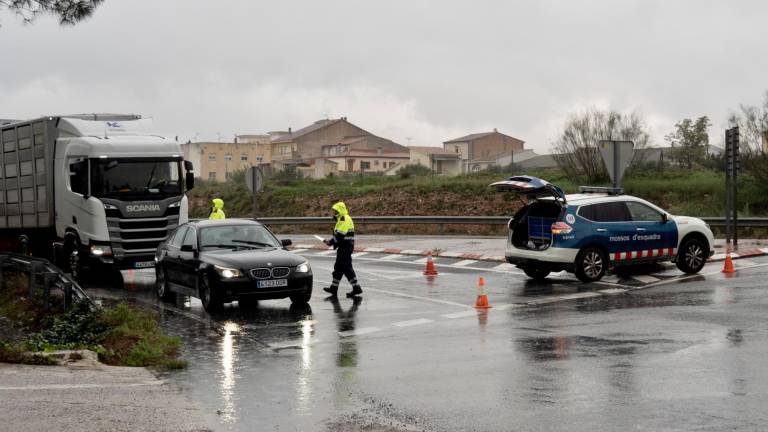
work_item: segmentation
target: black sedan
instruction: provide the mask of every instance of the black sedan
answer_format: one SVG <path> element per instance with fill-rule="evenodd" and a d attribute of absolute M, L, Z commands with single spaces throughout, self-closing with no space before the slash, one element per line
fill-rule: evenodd
<path fill-rule="evenodd" d="M 293 303 L 305 304 L 311 299 L 313 279 L 311 268 L 307 260 L 286 250 L 291 240 L 280 241 L 265 227 L 256 221 L 232 220 L 207 220 L 187 223 L 180 226 L 158 247 L 156 254 L 156 294 L 165 301 L 174 301 L 177 294 L 199 297 L 207 311 L 217 310 L 226 302 L 238 301 L 241 307 L 253 305 L 260 299 L 290 298 Z"/>

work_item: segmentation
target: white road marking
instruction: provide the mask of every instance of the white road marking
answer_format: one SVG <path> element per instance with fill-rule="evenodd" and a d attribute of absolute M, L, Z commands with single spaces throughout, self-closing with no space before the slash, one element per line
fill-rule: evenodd
<path fill-rule="evenodd" d="M 658 282 L 651 284 L 646 285 L 642 287 L 635 287 L 634 290 L 645 289 L 668 284 L 676 282 L 684 281 L 689 279 L 696 278 L 703 276 L 710 276 L 720 274 L 723 272 L 720 270 L 714 270 L 714 271 L 703 273 L 692 274 L 677 278 L 673 278 L 662 280 Z M 753 266 L 740 268 L 739 270 L 743 270 L 768 266 L 768 263 L 761 264 L 757 264 Z"/>
<path fill-rule="evenodd" d="M 425 258 L 421 258 L 413 261 L 411 262 L 416 263 L 422 264 L 427 262 L 428 261 L 428 257 L 423 257 Z"/>
<path fill-rule="evenodd" d="M 399 253 L 406 255 L 421 255 L 425 252 L 421 250 L 401 250 L 401 252 Z"/>
<path fill-rule="evenodd" d="M 598 290 L 598 292 L 603 294 L 610 295 L 624 293 L 628 291 L 626 289 L 616 288 L 611 288 L 609 289 Z"/>
<path fill-rule="evenodd" d="M 362 256 L 369 254 L 369 252 L 355 252 L 357 253 L 353 253 L 352 256 L 354 258 Z"/>
<path fill-rule="evenodd" d="M 471 270 L 475 270 L 483 272 L 491 272 L 508 274 L 513 275 L 524 275 L 524 272 L 515 271 L 497 270 L 493 268 L 471 267 L 467 266 L 463 267 L 456 267 L 451 264 L 442 264 L 435 261 L 434 265 L 438 267 L 450 267 Z M 419 260 L 413 261 L 391 260 L 388 260 L 387 263 L 414 264 L 422 264 L 426 261 Z M 359 259 L 361 261 L 376 261 L 381 262 L 381 259 L 364 257 Z M 327 254 L 316 254 L 313 256 L 322 256 Z"/>
<path fill-rule="evenodd" d="M 366 250 L 364 251 L 369 252 L 382 252 L 386 249 L 384 248 L 369 247 L 364 249 Z"/>
<path fill-rule="evenodd" d="M 318 252 L 315 255 L 325 256 L 330 255 L 336 253 L 336 250 L 330 249 L 331 250 L 326 250 Z"/>
<path fill-rule="evenodd" d="M 734 263 L 735 267 L 739 268 L 744 267 L 748 267 L 756 265 L 757 263 L 745 259 L 735 260 Z"/>
<path fill-rule="evenodd" d="M 346 337 L 363 335 L 377 332 L 382 329 L 375 327 L 365 327 L 358 329 L 340 332 L 338 332 L 340 337 Z"/>
<path fill-rule="evenodd" d="M 715 254 L 709 259 L 712 260 L 724 260 L 726 256 L 726 254 L 724 253 L 717 253 L 719 254 Z"/>
<path fill-rule="evenodd" d="M 512 270 L 516 268 L 513 264 L 507 263 L 503 263 L 493 267 L 494 270 L 505 271 Z"/>
<path fill-rule="evenodd" d="M 443 317 L 449 319 L 453 319 L 467 317 L 474 316 L 478 315 L 476 310 L 465 310 L 467 311 L 458 312 L 449 314 L 441 315 Z"/>
<path fill-rule="evenodd" d="M 658 282 L 659 280 L 660 279 L 653 276 L 647 275 L 632 275 L 631 278 L 642 283 L 648 284 Z"/>
<path fill-rule="evenodd" d="M 392 254 L 380 258 L 380 260 L 395 260 L 400 258 L 404 258 L 403 255 L 397 254 Z"/>
<path fill-rule="evenodd" d="M 472 264 L 474 264 L 478 262 L 477 260 L 471 260 L 467 259 L 469 260 L 463 260 L 453 264 L 451 265 L 456 266 L 468 266 Z"/>
<path fill-rule="evenodd" d="M 408 298 L 431 302 L 436 303 L 443 304 L 465 308 L 472 308 L 472 306 L 454 302 L 450 301 L 437 299 L 426 297 L 407 294 L 392 291 L 384 290 L 373 288 L 366 288 L 365 291 L 370 291 Z"/>
<path fill-rule="evenodd" d="M 301 254 L 301 253 L 306 251 L 309 249 L 294 249 L 290 251 L 297 254 Z"/>
<path fill-rule="evenodd" d="M 604 276 L 601 280 L 601 281 L 611 283 L 619 283 L 619 278 L 615 275 L 607 275 L 609 276 Z"/>
<path fill-rule="evenodd" d="M 441 257 L 456 258 L 462 258 L 463 255 L 465 255 L 465 253 L 459 252 L 441 252 L 439 256 Z"/>
<path fill-rule="evenodd" d="M 0 387 L 0 391 L 38 390 L 57 390 L 80 389 L 109 388 L 121 388 L 145 386 L 155 386 L 165 384 L 165 381 L 157 380 L 132 383 L 117 383 L 95 384 L 47 384 L 23 386 L 14 386 Z"/>
<path fill-rule="evenodd" d="M 404 328 L 402 327 L 408 327 L 426 324 L 434 322 L 433 320 L 424 318 L 419 318 L 421 319 L 417 319 L 392 323 L 393 326 Z"/>

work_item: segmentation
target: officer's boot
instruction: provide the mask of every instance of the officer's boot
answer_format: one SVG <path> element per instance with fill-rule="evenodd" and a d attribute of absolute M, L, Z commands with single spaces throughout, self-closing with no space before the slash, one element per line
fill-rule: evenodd
<path fill-rule="evenodd" d="M 337 296 L 337 292 L 340 281 L 341 280 L 335 279 L 334 278 L 330 287 L 324 287 L 323 290 L 328 293 L 329 293 L 331 297 L 335 297 Z"/>
<path fill-rule="evenodd" d="M 345 295 L 349 298 L 353 298 L 358 296 L 362 294 L 364 292 L 356 280 L 354 284 L 353 282 L 353 290 Z"/>

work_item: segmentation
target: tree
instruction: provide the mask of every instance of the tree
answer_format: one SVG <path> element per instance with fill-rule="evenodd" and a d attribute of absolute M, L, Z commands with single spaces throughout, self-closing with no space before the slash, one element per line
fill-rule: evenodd
<path fill-rule="evenodd" d="M 755 179 L 764 184 L 768 181 L 768 91 L 765 91 L 762 106 L 740 105 L 739 111 L 730 115 L 730 126 L 739 126 L 739 148 L 744 170 L 752 175 Z"/>
<path fill-rule="evenodd" d="M 703 116 L 694 121 L 686 118 L 676 124 L 674 132 L 666 136 L 665 139 L 673 148 L 670 155 L 673 160 L 683 167 L 690 169 L 695 165 L 703 163 L 705 157 L 706 159 L 709 142 L 708 130 L 711 124 L 707 116 Z"/>
<path fill-rule="evenodd" d="M 741 104 L 738 112 L 731 114 L 730 119 L 731 126 L 739 126 L 740 144 L 740 150 L 744 153 L 764 154 L 768 152 L 768 91 L 764 92 L 764 99 L 761 106 L 753 106 Z"/>
<path fill-rule="evenodd" d="M 601 111 L 594 108 L 590 108 L 584 112 L 572 114 L 566 122 L 563 130 L 555 142 L 554 147 L 555 158 L 558 164 L 570 178 L 581 178 L 590 182 L 600 182 L 609 180 L 608 172 L 598 150 L 598 142 L 602 140 L 628 140 L 634 142 L 636 150 L 642 150 L 648 146 L 650 139 L 643 117 L 637 113 L 622 114 L 616 111 Z M 642 152 L 636 151 L 630 168 L 642 161 Z"/>
<path fill-rule="evenodd" d="M 95 9 L 105 0 L 0 0 L 0 9 L 4 7 L 20 16 L 25 23 L 31 23 L 40 15 L 45 14 L 52 15 L 56 17 L 61 25 L 73 25 L 91 16 Z"/>

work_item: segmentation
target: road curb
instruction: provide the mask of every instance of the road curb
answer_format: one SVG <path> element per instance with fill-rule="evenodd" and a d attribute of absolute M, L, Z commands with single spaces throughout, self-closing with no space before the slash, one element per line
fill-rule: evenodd
<path fill-rule="evenodd" d="M 459 259 L 483 261 L 496 262 L 506 262 L 505 256 L 486 255 L 464 252 L 455 252 L 435 250 L 420 250 L 374 247 L 369 247 L 367 248 L 355 248 L 355 252 L 381 253 L 407 255 L 426 256 L 431 253 L 433 257 L 454 258 Z M 768 255 L 768 248 L 750 248 L 731 253 L 732 259 L 736 259 Z M 296 244 L 289 249 L 293 249 L 332 250 L 333 248 L 324 245 L 302 244 Z M 712 262 L 725 261 L 725 253 L 717 253 L 707 261 Z"/>

